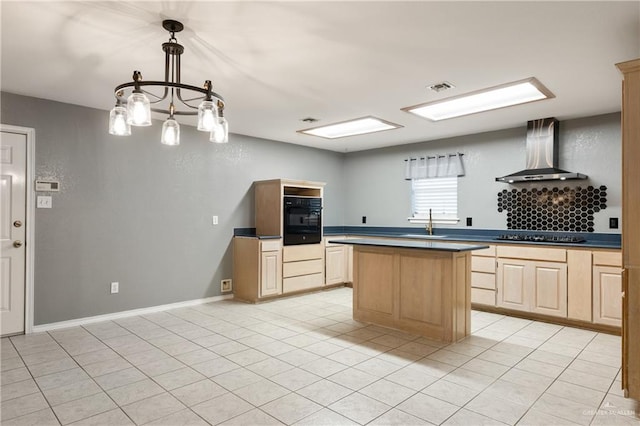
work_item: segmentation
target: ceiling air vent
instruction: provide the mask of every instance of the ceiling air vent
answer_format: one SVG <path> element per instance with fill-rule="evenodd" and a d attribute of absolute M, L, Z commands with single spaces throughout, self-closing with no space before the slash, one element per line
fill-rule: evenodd
<path fill-rule="evenodd" d="M 445 81 L 446 82 L 442 82 L 431 85 L 427 88 L 435 92 L 441 92 L 456 87 L 450 83 Z"/>

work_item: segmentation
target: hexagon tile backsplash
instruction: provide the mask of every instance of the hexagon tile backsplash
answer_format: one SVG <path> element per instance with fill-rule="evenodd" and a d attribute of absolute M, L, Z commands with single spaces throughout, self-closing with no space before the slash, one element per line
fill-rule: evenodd
<path fill-rule="evenodd" d="M 595 187 L 589 186 L 585 188 L 580 187 L 570 188 L 537 188 L 504 190 L 498 193 L 498 212 L 507 211 L 507 229 L 549 231 L 586 232 L 594 232 L 594 213 L 606 209 L 606 186 Z"/>

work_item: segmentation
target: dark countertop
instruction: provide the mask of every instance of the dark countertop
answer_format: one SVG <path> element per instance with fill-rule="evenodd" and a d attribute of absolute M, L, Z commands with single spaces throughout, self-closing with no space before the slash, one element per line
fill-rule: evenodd
<path fill-rule="evenodd" d="M 590 248 L 621 249 L 621 234 L 577 233 L 554 233 L 539 231 L 502 230 L 440 228 L 434 229 L 434 236 L 428 236 L 425 229 L 418 227 L 405 228 L 387 227 L 346 226 L 344 227 L 325 227 L 324 236 L 329 238 L 333 235 L 348 236 L 368 238 L 382 237 L 387 238 L 409 238 L 419 240 L 446 242 L 454 242 L 496 244 L 503 244 L 549 246 L 571 248 Z M 571 235 L 583 237 L 587 241 L 579 243 L 565 243 L 501 240 L 496 237 L 503 234 L 515 234 L 532 235 L 539 234 L 562 235 Z"/>
<path fill-rule="evenodd" d="M 329 240 L 330 243 L 371 246 L 404 248 L 415 249 L 440 251 L 457 252 L 469 251 L 488 248 L 488 245 L 474 245 L 433 241 L 407 240 L 377 239 L 344 239 L 342 240 Z"/>
<path fill-rule="evenodd" d="M 526 245 L 563 247 L 568 248 L 582 248 L 586 249 L 597 248 L 616 250 L 621 249 L 621 234 L 589 233 L 562 233 L 538 231 L 504 230 L 473 229 L 467 228 L 435 228 L 433 237 L 429 237 L 423 227 L 384 227 L 362 226 L 326 226 L 323 233 L 325 237 L 340 236 L 346 236 L 368 238 L 382 237 L 387 238 L 409 238 L 421 241 L 458 242 L 471 243 Z M 530 235 L 539 234 L 562 235 L 571 235 L 583 237 L 587 241 L 580 243 L 565 243 L 498 240 L 497 237 L 503 234 L 519 234 Z M 235 228 L 233 236 L 242 236 L 263 239 L 277 239 L 281 236 L 256 236 L 255 228 Z"/>

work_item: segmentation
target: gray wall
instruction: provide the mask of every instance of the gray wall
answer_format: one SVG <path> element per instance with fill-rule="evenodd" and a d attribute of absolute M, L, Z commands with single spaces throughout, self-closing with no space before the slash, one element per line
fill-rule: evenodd
<path fill-rule="evenodd" d="M 107 112 L 2 92 L 0 115 L 3 124 L 36 128 L 36 178 L 60 180 L 62 191 L 53 194 L 53 209 L 36 209 L 35 264 L 35 325 L 219 295 L 220 279 L 232 277 L 231 237 L 234 227 L 254 227 L 252 181 L 282 177 L 325 182 L 325 225 L 360 225 L 361 216 L 367 215 L 369 226 L 409 226 L 406 219 L 410 213 L 410 184 L 404 180 L 404 158 L 413 155 L 459 151 L 465 153 L 466 176 L 459 183 L 459 217 L 473 216 L 475 229 L 506 229 L 506 214 L 496 212 L 496 194 L 509 185 L 494 182 L 494 177 L 523 169 L 525 124 L 518 128 L 403 146 L 343 154 L 231 134 L 229 145 L 209 144 L 207 135 L 182 125 L 182 144 L 174 148 L 159 144 L 160 122 L 149 128 L 134 128 L 132 137 L 120 138 L 107 134 Z M 620 115 L 608 115 L 561 122 L 560 167 L 588 174 L 591 180 L 570 185 L 604 185 L 608 186 L 608 209 L 596 214 L 596 232 L 620 232 L 607 229 L 608 217 L 620 217 Z M 109 295 L 109 282 L 120 281 L 120 294 Z M 212 226 L 211 215 L 219 215 L 220 225 Z"/>
<path fill-rule="evenodd" d="M 497 213 L 497 193 L 507 188 L 598 186 L 607 185 L 607 209 L 595 214 L 595 232 L 606 233 L 620 233 L 621 229 L 613 230 L 608 229 L 608 217 L 621 217 L 621 148 L 620 113 L 604 115 L 560 122 L 559 157 L 559 168 L 588 175 L 589 179 L 585 181 L 545 182 L 512 185 L 496 182 L 494 178 L 525 169 L 525 154 L 524 143 L 526 131 L 526 122 L 522 127 L 434 141 L 347 154 L 345 164 L 345 225 L 361 226 L 361 216 L 367 216 L 367 226 L 423 226 L 409 224 L 407 220 L 411 213 L 411 183 L 404 180 L 404 159 L 410 156 L 454 152 L 463 152 L 466 175 L 459 179 L 458 195 L 460 224 L 442 227 L 465 228 L 465 217 L 473 217 L 473 228 L 506 230 L 506 213 Z"/>
<path fill-rule="evenodd" d="M 343 154 L 231 134 L 229 145 L 209 144 L 208 135 L 182 125 L 181 146 L 169 147 L 159 144 L 160 122 L 146 128 L 133 128 L 133 136 L 122 138 L 107 134 L 108 112 L 44 100 L 2 93 L 0 113 L 4 124 L 36 128 L 36 178 L 60 180 L 61 191 L 53 194 L 53 209 L 36 209 L 35 260 L 35 325 L 213 296 L 220 294 L 220 279 L 232 277 L 231 239 L 234 227 L 254 227 L 252 181 L 278 177 L 326 182 L 325 225 L 343 225 Z M 110 281 L 120 282 L 120 294 L 109 295 Z M 219 215 L 219 225 L 212 226 L 212 215 Z"/>

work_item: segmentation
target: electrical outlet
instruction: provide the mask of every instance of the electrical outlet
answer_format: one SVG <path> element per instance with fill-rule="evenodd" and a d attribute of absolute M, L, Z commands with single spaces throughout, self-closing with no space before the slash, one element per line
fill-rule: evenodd
<path fill-rule="evenodd" d="M 618 227 L 618 218 L 616 217 L 613 217 L 609 218 L 609 228 L 612 229 L 617 229 Z"/>
<path fill-rule="evenodd" d="M 111 282 L 110 287 L 110 293 L 113 294 L 119 293 L 119 282 Z"/>
<path fill-rule="evenodd" d="M 225 279 L 221 280 L 221 292 L 228 292 L 232 291 L 232 279 Z"/>
<path fill-rule="evenodd" d="M 366 216 L 362 216 L 362 224 L 366 224 L 367 220 L 367 217 Z"/>
<path fill-rule="evenodd" d="M 466 220 L 466 226 L 472 226 L 472 217 L 467 217 Z"/>
<path fill-rule="evenodd" d="M 219 220 L 217 215 L 213 215 L 215 216 L 212 216 L 212 225 L 218 225 L 219 221 Z"/>

